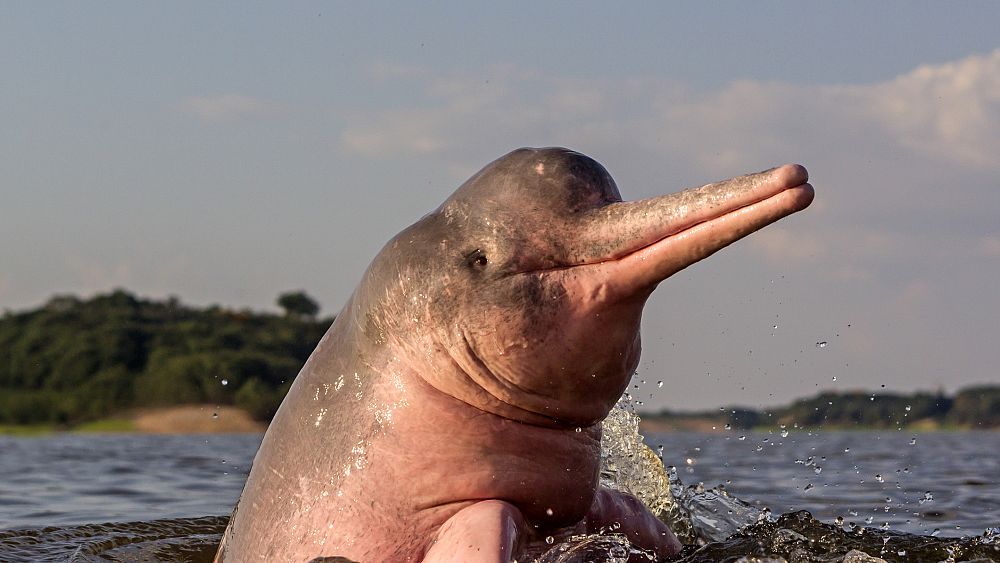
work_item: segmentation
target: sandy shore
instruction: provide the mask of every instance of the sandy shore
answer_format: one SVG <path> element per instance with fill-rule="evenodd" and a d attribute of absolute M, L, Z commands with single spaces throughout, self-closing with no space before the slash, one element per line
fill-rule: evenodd
<path fill-rule="evenodd" d="M 152 409 L 144 409 L 136 411 L 129 416 L 134 432 L 164 434 L 221 433 L 261 433 L 266 429 L 266 424 L 254 420 L 243 410 L 229 406 L 207 405 L 185 405 Z"/>

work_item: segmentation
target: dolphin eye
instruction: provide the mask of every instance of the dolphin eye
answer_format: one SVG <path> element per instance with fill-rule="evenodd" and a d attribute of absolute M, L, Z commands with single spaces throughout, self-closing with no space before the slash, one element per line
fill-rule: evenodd
<path fill-rule="evenodd" d="M 488 259 L 485 253 L 480 249 L 476 249 L 466 255 L 465 261 L 468 266 L 477 269 L 481 269 L 488 265 Z"/>

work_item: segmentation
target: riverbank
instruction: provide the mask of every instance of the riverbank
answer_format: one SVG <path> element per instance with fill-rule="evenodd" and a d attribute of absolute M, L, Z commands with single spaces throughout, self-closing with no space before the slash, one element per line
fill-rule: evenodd
<path fill-rule="evenodd" d="M 209 434 L 232 433 L 263 433 L 267 425 L 252 418 L 247 411 L 236 407 L 205 404 L 194 404 L 157 408 L 148 408 L 125 412 L 103 419 L 69 427 L 62 427 L 54 425 L 0 425 L 0 435 L 36 436 L 61 432 L 80 433 L 115 433 L 124 432 L 154 434 Z"/>
<path fill-rule="evenodd" d="M 805 427 L 796 425 L 755 425 L 751 427 L 734 427 L 728 424 L 726 419 L 718 417 L 697 417 L 693 416 L 662 418 L 654 416 L 645 417 L 640 414 L 639 430 L 644 433 L 683 433 L 687 432 L 710 433 L 737 432 L 778 432 L 785 430 L 792 432 L 812 431 L 816 432 L 829 431 L 903 431 L 915 433 L 982 431 L 1000 431 L 997 426 L 985 426 L 948 424 L 932 419 L 921 419 L 896 427 L 891 427 L 860 424 L 825 424 Z"/>
<path fill-rule="evenodd" d="M 58 433 L 130 433 L 153 434 L 199 434 L 264 433 L 268 424 L 253 419 L 246 410 L 231 406 L 218 406 L 207 404 L 194 404 L 168 407 L 140 409 L 122 413 L 103 419 L 68 427 L 52 425 L 0 425 L 0 435 L 34 436 Z M 737 431 L 726 427 L 726 419 L 719 417 L 702 417 L 692 416 L 663 418 L 652 415 L 644 415 L 640 422 L 640 430 L 645 433 L 717 433 Z M 979 430 L 997 430 L 997 428 L 982 428 L 943 424 L 931 419 L 922 419 L 902 427 L 903 431 L 919 433 Z M 868 431 L 877 429 L 866 425 L 838 425 L 830 424 L 807 428 L 792 428 L 791 431 L 836 431 L 847 430 Z M 780 426 L 758 425 L 746 430 L 763 431 L 780 431 Z"/>

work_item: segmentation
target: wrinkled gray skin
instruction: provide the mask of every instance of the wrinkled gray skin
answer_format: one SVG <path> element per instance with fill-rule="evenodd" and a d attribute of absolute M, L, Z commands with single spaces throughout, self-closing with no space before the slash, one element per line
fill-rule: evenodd
<path fill-rule="evenodd" d="M 805 169 L 793 165 L 649 200 L 624 203 L 609 173 L 594 160 L 570 150 L 518 149 L 483 168 L 437 209 L 393 238 L 373 261 L 357 289 L 300 373 L 265 436 L 219 554 L 223 560 L 305 561 L 321 555 L 341 555 L 360 561 L 509 560 L 552 536 L 594 530 L 618 523 L 635 543 L 666 556 L 679 549 L 675 538 L 632 497 L 598 488 L 600 423 L 623 392 L 639 360 L 642 304 L 661 280 L 738 239 L 812 202 Z"/>

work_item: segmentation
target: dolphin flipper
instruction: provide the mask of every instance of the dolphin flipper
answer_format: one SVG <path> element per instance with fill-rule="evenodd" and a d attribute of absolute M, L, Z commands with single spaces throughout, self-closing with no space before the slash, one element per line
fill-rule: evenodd
<path fill-rule="evenodd" d="M 518 556 L 526 535 L 526 523 L 520 511 L 510 503 L 498 500 L 487 500 L 475 503 L 457 512 L 442 525 L 433 544 L 424 557 L 424 563 L 469 562 L 467 561 L 508 563 Z"/>

